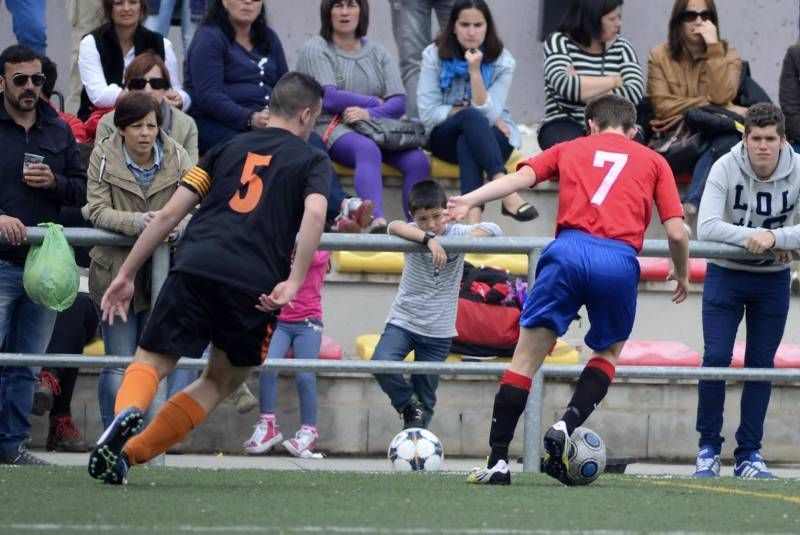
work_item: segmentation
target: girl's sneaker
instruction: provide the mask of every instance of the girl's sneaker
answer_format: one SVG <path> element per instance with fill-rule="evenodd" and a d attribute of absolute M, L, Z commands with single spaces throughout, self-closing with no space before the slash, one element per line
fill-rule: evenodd
<path fill-rule="evenodd" d="M 253 434 L 243 445 L 245 452 L 251 454 L 259 454 L 268 452 L 274 446 L 283 440 L 283 436 L 277 423 L 274 415 L 266 416 L 262 415 L 255 426 Z"/>
<path fill-rule="evenodd" d="M 306 425 L 303 425 L 297 432 L 294 438 L 284 441 L 283 444 L 284 448 L 296 457 L 305 457 L 310 456 L 313 452 L 318 435 L 315 427 Z"/>

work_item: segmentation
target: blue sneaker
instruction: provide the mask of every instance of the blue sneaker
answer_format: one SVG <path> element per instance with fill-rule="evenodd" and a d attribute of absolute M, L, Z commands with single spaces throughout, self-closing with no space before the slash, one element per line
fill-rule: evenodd
<path fill-rule="evenodd" d="M 144 421 L 141 411 L 135 407 L 129 407 L 118 414 L 101 436 L 90 455 L 88 470 L 92 477 L 111 484 L 124 484 L 128 482 L 126 478 L 130 463 L 128 457 L 122 450 L 126 442 L 143 429 Z"/>
<path fill-rule="evenodd" d="M 711 446 L 703 446 L 698 453 L 696 461 L 696 467 L 692 477 L 715 477 L 719 476 L 720 469 L 721 465 L 720 461 L 720 457 L 717 451 Z"/>
<path fill-rule="evenodd" d="M 734 468 L 734 476 L 749 479 L 770 479 L 775 478 L 774 474 L 767 469 L 765 462 L 759 451 L 752 451 L 747 459 L 736 464 Z"/>

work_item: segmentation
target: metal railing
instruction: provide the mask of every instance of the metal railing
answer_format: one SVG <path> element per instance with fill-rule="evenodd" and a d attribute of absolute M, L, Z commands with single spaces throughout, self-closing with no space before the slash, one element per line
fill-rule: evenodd
<path fill-rule="evenodd" d="M 308 371 L 338 373 L 409 373 L 500 376 L 506 370 L 507 364 L 466 362 L 453 363 L 303 360 L 266 361 L 259 371 Z M 619 367 L 615 377 L 623 379 L 703 380 L 740 380 L 784 382 L 800 382 L 800 369 L 742 369 L 675 367 Z M 544 378 L 576 379 L 584 366 L 544 365 L 534 377 L 524 416 L 523 471 L 539 472 L 540 436 Z M 443 237 L 438 241 L 449 252 L 504 253 L 528 254 L 528 280 L 534 281 L 536 262 L 541 251 L 553 238 L 509 237 L 484 238 L 468 237 Z M 330 250 L 413 252 L 426 250 L 421 245 L 395 237 L 363 234 L 324 234 L 319 249 Z M 38 355 L 0 353 L 0 366 L 50 366 L 96 368 L 126 366 L 132 361 L 132 357 L 94 357 L 58 354 Z M 134 239 L 101 230 L 68 228 L 64 230 L 68 241 L 74 245 L 130 245 Z M 738 247 L 709 242 L 690 242 L 691 257 L 712 258 L 751 259 L 763 258 Z M 157 248 L 152 261 L 152 296 L 157 295 L 169 270 L 169 243 Z M 646 240 L 641 254 L 646 256 L 669 257 L 667 240 Z M 180 359 L 177 368 L 200 369 L 205 368 L 205 360 Z M 45 229 L 29 228 L 27 244 L 41 243 Z M 163 401 L 165 387 L 162 381 L 156 403 Z"/>

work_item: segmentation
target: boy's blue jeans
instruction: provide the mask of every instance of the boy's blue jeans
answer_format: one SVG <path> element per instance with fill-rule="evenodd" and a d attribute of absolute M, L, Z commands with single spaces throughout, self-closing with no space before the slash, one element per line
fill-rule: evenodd
<path fill-rule="evenodd" d="M 23 267 L 0 259 L 0 343 L 6 352 L 44 354 L 53 331 L 57 313 L 31 301 L 25 292 L 22 281 Z M 17 450 L 20 444 L 27 439 L 31 426 L 28 419 L 31 412 L 33 398 L 36 382 L 36 372 L 31 367 L 0 367 L 0 454 L 6 454 Z"/>
<path fill-rule="evenodd" d="M 382 334 L 373 354 L 372 361 L 402 361 L 410 351 L 415 351 L 415 362 L 443 362 L 449 353 L 452 342 L 452 338 L 437 338 L 420 335 L 389 323 Z M 414 395 L 431 413 L 436 403 L 436 389 L 438 385 L 439 375 L 411 375 L 409 383 L 402 374 L 375 374 L 376 379 L 384 392 L 388 395 L 394 408 L 400 411 L 409 403 Z"/>
<path fill-rule="evenodd" d="M 790 276 L 789 269 L 773 273 L 755 273 L 728 269 L 709 263 L 706 276 L 703 295 L 703 324 L 704 348 L 703 367 L 730 367 L 737 329 L 744 315 L 746 323 L 746 344 L 744 366 L 750 368 L 773 368 L 776 350 L 782 339 L 789 308 Z M 745 381 L 742 392 L 740 424 L 735 436 L 738 446 L 734 453 L 738 462 L 748 457 L 750 452 L 760 450 L 764 423 L 771 393 L 771 381 Z M 724 440 L 721 435 L 725 395 L 725 381 L 704 380 L 699 382 L 698 391 L 697 430 L 700 434 L 699 447 L 710 446 L 719 451 Z"/>

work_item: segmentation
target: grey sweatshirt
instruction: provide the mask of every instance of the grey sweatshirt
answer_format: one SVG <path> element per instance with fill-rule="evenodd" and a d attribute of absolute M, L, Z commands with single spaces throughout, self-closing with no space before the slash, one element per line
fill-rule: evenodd
<path fill-rule="evenodd" d="M 741 141 L 712 166 L 699 208 L 698 219 L 698 239 L 727 243 L 743 247 L 748 237 L 759 231 L 770 230 L 775 234 L 775 248 L 785 250 L 800 248 L 800 225 L 793 224 L 800 205 L 800 156 L 786 143 L 781 150 L 777 168 L 770 177 L 761 180 L 757 177 L 751 166 L 745 145 Z M 715 259 L 710 261 L 717 265 L 731 269 L 758 272 L 775 272 L 788 269 L 788 265 L 768 260 L 750 261 Z"/>

